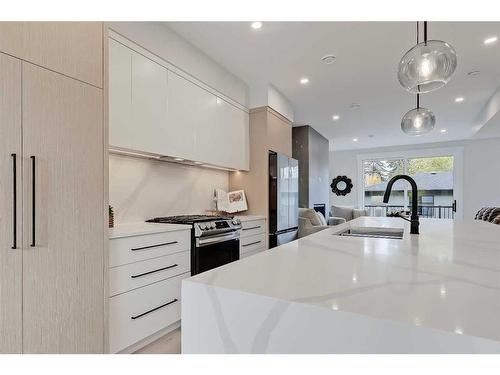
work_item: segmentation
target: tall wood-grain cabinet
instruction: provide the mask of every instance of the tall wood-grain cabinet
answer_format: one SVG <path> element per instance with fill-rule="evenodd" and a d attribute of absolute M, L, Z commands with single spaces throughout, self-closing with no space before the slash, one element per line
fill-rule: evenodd
<path fill-rule="evenodd" d="M 229 176 L 229 190 L 235 190 L 244 189 L 248 203 L 249 209 L 246 213 L 252 215 L 260 215 L 268 220 L 269 206 L 268 200 L 269 174 L 268 170 L 269 162 L 269 151 L 281 153 L 291 157 L 292 155 L 292 122 L 269 106 L 250 109 L 250 171 L 231 172 Z"/>
<path fill-rule="evenodd" d="M 102 72 L 102 23 L 0 23 L 0 300 L 0 353 L 103 353 L 104 298 L 103 294 L 105 223 L 103 86 Z"/>

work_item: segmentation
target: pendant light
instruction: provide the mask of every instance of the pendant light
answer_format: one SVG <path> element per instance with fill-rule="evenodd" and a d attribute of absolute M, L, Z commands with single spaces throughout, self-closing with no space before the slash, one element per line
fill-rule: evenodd
<path fill-rule="evenodd" d="M 412 93 L 425 93 L 433 91 L 440 88 L 449 81 L 457 66 L 457 57 L 454 48 L 449 44 L 445 42 L 437 40 L 427 40 L 427 22 L 424 22 L 424 42 L 419 43 L 419 24 L 417 21 L 417 44 L 407 52 L 401 59 L 398 68 L 398 78 L 401 85 L 408 91 Z"/>
<path fill-rule="evenodd" d="M 420 107 L 420 96 L 421 95 L 417 94 L 417 104 L 415 108 L 407 112 L 403 117 L 401 123 L 401 128 L 403 132 L 409 135 L 421 135 L 430 132 L 434 128 L 435 124 L 435 115 L 429 109 Z"/>

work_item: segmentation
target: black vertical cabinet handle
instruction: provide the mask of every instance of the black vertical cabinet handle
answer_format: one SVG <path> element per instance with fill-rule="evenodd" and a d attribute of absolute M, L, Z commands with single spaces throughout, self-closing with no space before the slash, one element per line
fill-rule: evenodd
<path fill-rule="evenodd" d="M 17 168 L 16 155 L 17 154 L 13 153 L 11 155 L 13 163 L 13 240 L 12 249 L 16 249 L 17 247 Z"/>
<path fill-rule="evenodd" d="M 36 228 L 35 230 L 36 224 L 36 163 L 35 156 L 31 156 L 32 166 L 32 242 L 29 246 L 34 247 L 36 246 Z"/>

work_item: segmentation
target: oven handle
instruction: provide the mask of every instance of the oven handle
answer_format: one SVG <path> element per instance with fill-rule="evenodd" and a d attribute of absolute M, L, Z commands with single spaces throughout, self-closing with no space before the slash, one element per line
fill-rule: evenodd
<path fill-rule="evenodd" d="M 239 239 L 239 235 L 238 231 L 236 231 L 231 233 L 222 235 L 208 237 L 206 238 L 197 238 L 196 243 L 197 247 L 201 247 L 210 245 L 215 243 L 233 240 L 235 239 Z"/>

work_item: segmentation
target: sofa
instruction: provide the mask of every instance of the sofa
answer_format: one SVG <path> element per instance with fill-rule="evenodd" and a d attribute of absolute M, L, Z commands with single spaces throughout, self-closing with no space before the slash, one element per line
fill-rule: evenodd
<path fill-rule="evenodd" d="M 332 205 L 330 213 L 330 219 L 344 219 L 346 222 L 357 218 L 363 216 L 369 216 L 369 212 L 368 209 L 357 209 L 353 207 L 349 206 L 342 206 Z"/>
<path fill-rule="evenodd" d="M 323 215 L 319 212 L 317 212 L 313 209 L 309 208 L 299 208 L 298 216 L 299 226 L 298 233 L 298 237 L 301 238 L 311 234 L 328 228 L 333 225 L 337 225 L 345 222 L 345 219 L 339 218 L 329 218 L 328 222 Z"/>

